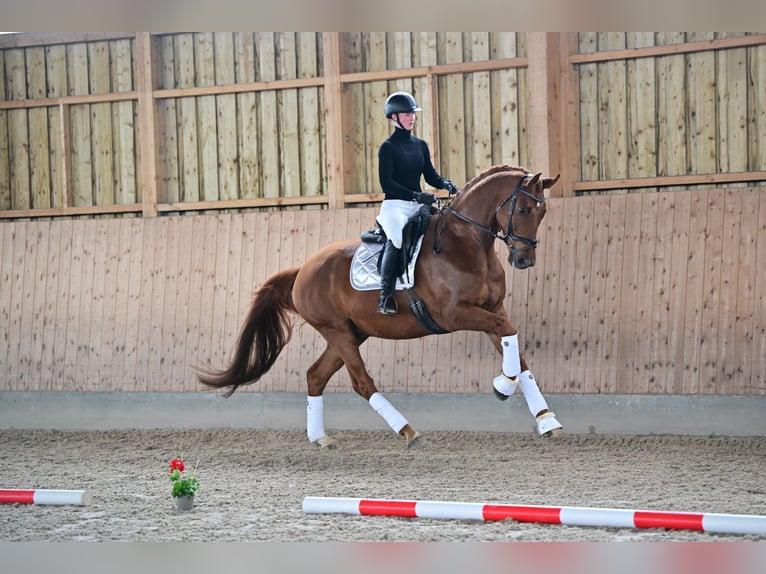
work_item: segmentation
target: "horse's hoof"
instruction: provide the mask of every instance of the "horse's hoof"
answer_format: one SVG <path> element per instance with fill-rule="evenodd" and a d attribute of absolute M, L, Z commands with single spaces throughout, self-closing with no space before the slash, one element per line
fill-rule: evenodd
<path fill-rule="evenodd" d="M 501 401 L 506 401 L 509 397 L 509 395 L 506 395 L 502 393 L 496 389 L 493 388 L 496 398 L 500 400 Z"/>
<path fill-rule="evenodd" d="M 335 439 L 326 435 L 316 440 L 314 444 L 318 446 L 323 449 L 333 449 L 337 448 L 338 441 Z"/>
<path fill-rule="evenodd" d="M 423 436 L 418 432 L 414 430 L 414 434 L 410 437 L 407 438 L 406 447 L 408 449 L 417 448 L 425 445 L 425 440 Z"/>
<path fill-rule="evenodd" d="M 538 433 L 543 437 L 554 438 L 561 436 L 563 427 L 559 421 L 555 417 L 555 413 L 548 411 L 536 417 Z"/>

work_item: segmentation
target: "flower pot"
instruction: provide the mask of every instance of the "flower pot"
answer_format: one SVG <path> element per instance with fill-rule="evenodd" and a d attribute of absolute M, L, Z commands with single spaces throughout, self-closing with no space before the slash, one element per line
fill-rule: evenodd
<path fill-rule="evenodd" d="M 194 503 L 194 496 L 183 495 L 175 498 L 176 502 L 176 508 L 179 510 L 192 510 Z"/>

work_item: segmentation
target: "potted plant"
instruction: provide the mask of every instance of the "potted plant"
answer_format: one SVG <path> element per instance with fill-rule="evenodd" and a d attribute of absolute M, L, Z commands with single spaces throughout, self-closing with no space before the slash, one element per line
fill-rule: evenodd
<path fill-rule="evenodd" d="M 183 459 L 175 458 L 170 461 L 170 479 L 173 484 L 172 491 L 172 495 L 175 499 L 177 509 L 182 510 L 189 510 L 193 507 L 194 501 L 194 497 L 200 486 L 199 482 L 191 471 L 187 476 L 182 475 L 185 471 L 185 465 Z"/>

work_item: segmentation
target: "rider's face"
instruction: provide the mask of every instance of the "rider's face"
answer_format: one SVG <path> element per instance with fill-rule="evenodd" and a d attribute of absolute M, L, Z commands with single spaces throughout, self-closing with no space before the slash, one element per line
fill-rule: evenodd
<path fill-rule="evenodd" d="M 415 124 L 416 116 L 416 112 L 408 112 L 406 113 L 399 113 L 394 115 L 395 118 L 398 118 L 398 121 L 402 128 L 411 132 Z"/>

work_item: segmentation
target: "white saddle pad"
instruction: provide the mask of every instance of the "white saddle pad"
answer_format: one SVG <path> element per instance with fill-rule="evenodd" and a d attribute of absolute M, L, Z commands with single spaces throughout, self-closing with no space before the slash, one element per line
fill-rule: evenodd
<path fill-rule="evenodd" d="M 361 291 L 380 289 L 380 276 L 377 270 L 378 255 L 383 248 L 383 244 L 363 243 L 356 250 L 352 260 L 350 272 L 350 283 L 354 289 Z M 417 259 L 421 249 L 423 237 L 421 236 L 418 241 L 415 251 L 406 271 L 396 282 L 396 290 L 412 288 L 414 284 L 414 272 Z"/>

